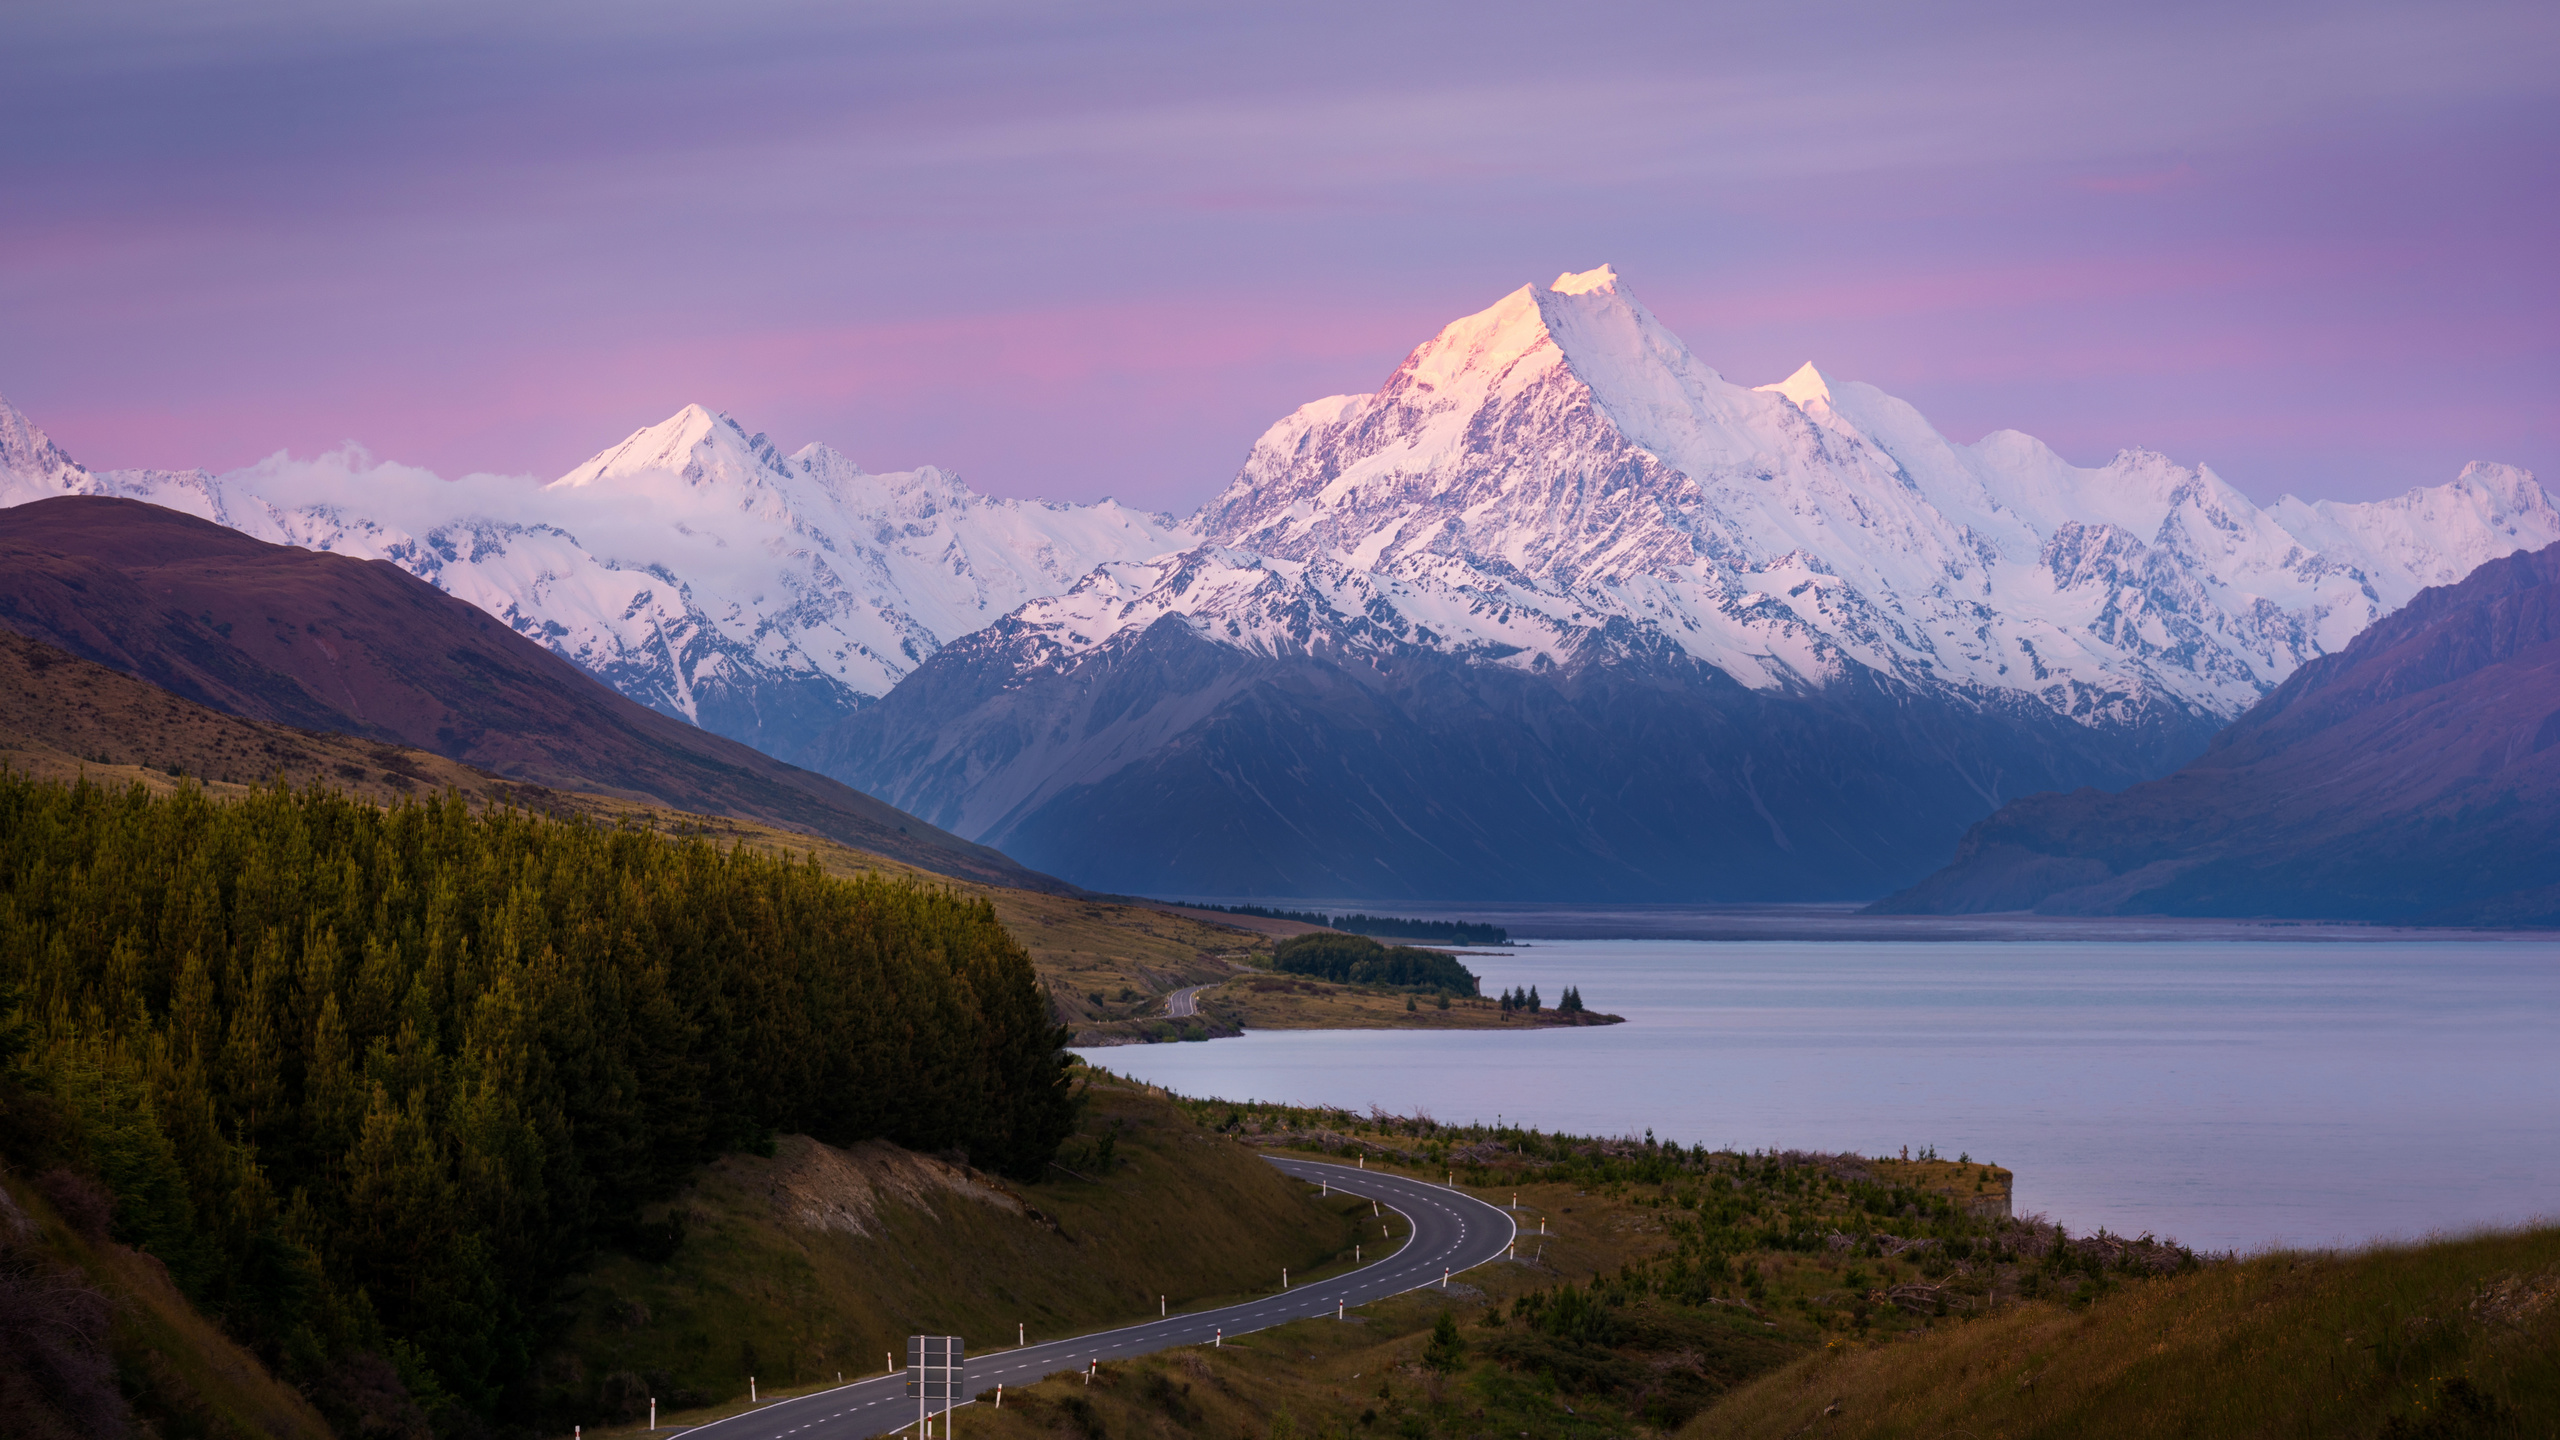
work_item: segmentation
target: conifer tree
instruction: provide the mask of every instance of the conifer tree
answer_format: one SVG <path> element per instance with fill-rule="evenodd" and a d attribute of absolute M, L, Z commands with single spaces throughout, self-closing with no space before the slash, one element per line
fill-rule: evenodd
<path fill-rule="evenodd" d="M 554 1283 L 712 1157 L 794 1130 L 839 1143 L 877 1137 L 932 1151 L 958 1147 L 987 1169 L 1035 1176 L 1075 1124 L 1067 1058 L 1025 953 L 984 901 L 898 880 L 829 878 L 813 863 L 506 811 L 474 816 L 453 796 L 378 809 L 332 793 L 271 788 L 235 802 L 0 775 L 0 1066 L 14 1058 L 63 1103 L 96 1174 L 115 1193 L 115 1233 L 156 1256 L 238 1336 L 296 1365 L 323 1368 L 348 1351 L 408 1348 L 449 1392 L 487 1413 L 535 1350 Z"/>

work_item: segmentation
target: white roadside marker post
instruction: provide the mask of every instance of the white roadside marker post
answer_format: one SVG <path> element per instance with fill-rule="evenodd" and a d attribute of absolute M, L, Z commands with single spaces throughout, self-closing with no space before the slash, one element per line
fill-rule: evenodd
<path fill-rule="evenodd" d="M 1216 1328 L 1213 1340 L 1213 1348 L 1222 1348 L 1223 1332 L 1222 1327 Z"/>
<path fill-rule="evenodd" d="M 1449 1267 L 1444 1267 L 1443 1289 L 1447 1288 L 1448 1283 L 1452 1273 Z"/>
<path fill-rule="evenodd" d="M 1027 1330 L 1025 1324 L 1018 1322 L 1018 1349 L 1027 1346 Z"/>
<path fill-rule="evenodd" d="M 1000 1411 L 1003 1395 L 1003 1386 L 1001 1382 L 996 1386 L 996 1393 L 995 1408 Z"/>
<path fill-rule="evenodd" d="M 758 1399 L 756 1379 L 752 1374 L 750 1378 L 751 1396 L 751 1403 L 759 1403 Z"/>
<path fill-rule="evenodd" d="M 1282 1287 L 1284 1290 L 1289 1288 L 1288 1275 L 1288 1270 L 1284 1267 L 1282 1271 Z"/>
<path fill-rule="evenodd" d="M 1337 1307 L 1337 1321 L 1341 1320 L 1345 1318 L 1345 1308 L 1347 1305 L 1347 1297 L 1343 1298 L 1338 1298 Z"/>
<path fill-rule="evenodd" d="M 1160 1294 L 1160 1318 L 1169 1314 L 1168 1299 L 1165 1295 Z"/>
<path fill-rule="evenodd" d="M 649 1402 L 649 1428 L 653 1433 L 656 1428 L 656 1421 L 657 1401 L 653 1395 Z"/>

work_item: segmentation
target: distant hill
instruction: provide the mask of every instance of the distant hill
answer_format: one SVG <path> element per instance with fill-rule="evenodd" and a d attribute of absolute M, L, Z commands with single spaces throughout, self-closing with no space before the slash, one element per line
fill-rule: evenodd
<path fill-rule="evenodd" d="M 645 802 L 513 781 L 421 749 L 222 714 L 129 675 L 0 628 L 0 767 L 41 780 L 87 779 L 117 788 L 139 783 L 159 794 L 196 783 L 213 799 L 236 801 L 277 779 L 297 789 L 316 783 L 377 804 L 452 792 L 478 811 L 492 804 L 641 828 L 813 862 L 839 878 L 878 873 L 906 879 L 941 874 L 879 853 L 745 818 L 670 811 Z M 986 900 L 1034 960 L 1058 1019 L 1089 1035 L 1097 1026 L 1158 1014 L 1171 990 L 1230 979 L 1258 935 L 1303 934 L 1309 926 L 1146 903 L 1117 903 L 1077 891 L 1040 891 L 958 879 L 954 888 Z"/>
<path fill-rule="evenodd" d="M 82 777 L 118 787 L 138 780 L 155 791 L 174 789 L 185 778 L 226 799 L 278 779 L 297 789 L 318 782 L 378 803 L 398 797 L 453 790 L 476 808 L 490 803 L 545 810 L 588 809 L 560 791 L 513 782 L 437 754 L 353 736 L 301 729 L 217 712 L 130 675 L 79 658 L 51 645 L 0 628 L 0 765 L 42 779 L 67 781 Z"/>
<path fill-rule="evenodd" d="M 753 820 L 812 833 L 948 876 L 1055 892 L 1067 886 L 853 789 L 634 703 L 495 619 L 393 565 L 265 543 L 203 520 L 132 500 L 69 496 L 0 510 L 0 625 L 234 716 L 418 748 L 521 782 Z"/>
<path fill-rule="evenodd" d="M 2114 795 L 2093 790 L 2031 796 L 2011 803 L 1967 833 L 1954 864 L 1871 908 L 1884 913 L 1963 913 L 2026 909 L 2068 914 L 2266 915 L 2418 923 L 2504 925 L 2560 925 L 2560 544 L 2487 562 L 2457 584 L 2428 589 L 2335 654 L 2312 662 L 2218 737 L 2207 754 L 2170 776 Z"/>

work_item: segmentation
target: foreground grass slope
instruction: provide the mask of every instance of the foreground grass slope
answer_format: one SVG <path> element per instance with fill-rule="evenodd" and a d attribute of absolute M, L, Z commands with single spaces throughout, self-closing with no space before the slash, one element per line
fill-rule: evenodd
<path fill-rule="evenodd" d="M 2547 1228 L 2343 1254 L 2273 1254 L 2119 1288 L 2080 1308 L 2032 1302 L 1901 1345 L 1827 1347 L 1734 1392 L 1682 1430 L 1684 1440 L 1805 1434 L 1936 1437 L 1956 1431 L 1991 1436 L 2153 1437 L 2376 1436 L 2401 1440 L 2560 1435 L 2560 1229 Z"/>
<path fill-rule="evenodd" d="M 1189 1434 L 1249 1440 L 1531 1436 L 1536 1440 L 1812 1436 L 2005 1437 L 2310 1436 L 2381 1440 L 2516 1440 L 2560 1434 L 2558 1231 L 2542 1230 L 2340 1256 L 2277 1255 L 2117 1286 L 2080 1307 L 2027 1301 L 1974 1321 L 1938 1321 L 1891 1338 L 1825 1337 L 1789 1317 L 1765 1323 L 1737 1310 L 1682 1315 L 1654 1299 L 1622 1306 L 1604 1354 L 1556 1334 L 1554 1269 L 1528 1260 L 1488 1264 L 1445 1291 L 1432 1288 L 1364 1309 L 1345 1323 L 1315 1319 L 1240 1338 L 1222 1349 L 1188 1348 L 1008 1391 L 1002 1412 L 981 1403 L 961 1424 L 978 1440 L 1104 1440 Z M 1625 1215 L 1611 1206 L 1602 1225 L 1581 1227 L 1568 1268 L 1623 1247 Z M 1683 1398 L 1666 1380 L 1686 1371 L 1686 1389 L 1724 1392 L 1687 1421 L 1665 1424 L 1661 1402 Z M 1647 1406 L 1599 1382 L 1612 1366 L 1655 1395 Z"/>
<path fill-rule="evenodd" d="M 196 1311 L 156 1259 L 107 1238 L 101 1192 L 58 1170 L 32 1180 L 0 1170 L 0 1432 L 19 1440 L 84 1440 L 127 1433 L 137 1424 L 158 1435 L 323 1440 L 331 1429 L 300 1393 L 278 1382 L 259 1361 Z M 16 1097 L 0 1086 L 0 1110 Z"/>
<path fill-rule="evenodd" d="M 1988 1193 L 1971 1189 L 1983 1166 L 1849 1157 L 1697 1155 L 1637 1142 L 1494 1134 L 1411 1118 L 1186 1101 L 1201 1120 L 1256 1142 L 1444 1177 L 1496 1203 L 1517 1203 L 1525 1238 L 1518 1257 L 1355 1315 L 1356 1325 L 1312 1321 L 1249 1337 L 1223 1352 L 1183 1351 L 1008 1393 L 1004 1417 L 974 1409 L 965 1425 L 980 1437 L 1210 1435 L 1250 1440 L 1326 1437 L 1881 1436 L 2340 1436 L 2398 1440 L 2560 1436 L 2560 1228 L 2493 1234 L 2343 1254 L 2275 1254 L 2228 1262 L 2112 1235 L 2071 1236 L 2044 1221 L 1934 1209 L 1928 1197 L 2005 1213 L 2006 1171 Z M 1458 1345 L 1438 1346 L 1431 1331 L 1445 1310 Z"/>
<path fill-rule="evenodd" d="M 1352 1249 L 1354 1205 L 1337 1196 L 1330 1204 L 1146 1089 L 1100 1076 L 1088 1092 L 1081 1130 L 1043 1182 L 1009 1185 L 937 1158 L 876 1145 L 839 1150 L 787 1136 L 771 1156 L 729 1155 L 651 1217 L 681 1216 L 681 1240 L 664 1255 L 611 1254 L 582 1275 L 565 1301 L 575 1320 L 545 1365 L 546 1409 L 603 1424 L 639 1419 L 655 1394 L 665 1415 L 743 1400 L 752 1374 L 764 1393 L 878 1371 L 913 1332 L 962 1334 L 974 1353 L 1014 1346 L 1020 1325 L 1034 1341 L 1132 1322 L 1156 1314 L 1160 1295 L 1179 1310 L 1275 1289 L 1283 1267 L 1305 1278 Z"/>

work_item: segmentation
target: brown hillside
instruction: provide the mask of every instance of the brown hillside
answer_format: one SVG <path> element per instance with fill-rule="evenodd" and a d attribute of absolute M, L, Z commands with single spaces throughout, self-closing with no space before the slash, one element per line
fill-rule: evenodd
<path fill-rule="evenodd" d="M 323 784 L 381 803 L 451 790 L 476 807 L 493 803 L 638 826 L 768 853 L 810 856 L 831 874 L 932 874 L 911 863 L 749 819 L 669 811 L 633 800 L 515 782 L 427 751 L 222 714 L 127 675 L 0 628 L 0 764 L 48 780 L 144 785 L 163 792 L 186 780 L 220 798 L 280 779 L 292 786 Z M 1085 896 L 961 882 L 960 889 L 987 897 L 1052 989 L 1059 1017 L 1089 1034 L 1099 1025 L 1163 1011 L 1166 992 L 1231 976 L 1257 940 L 1208 911 L 1199 916 Z"/>
<path fill-rule="evenodd" d="M 1890 913 L 1963 913 L 2034 908 L 2048 913 L 2234 915 L 2473 925 L 2560 926 L 2560 545 L 2492 560 L 2455 585 L 2430 588 L 2336 653 L 2313 661 L 2225 731 L 2205 754 L 2171 776 L 2112 795 L 2094 790 L 2023 797 L 1973 827 L 1949 867 L 1873 908 Z"/>
<path fill-rule="evenodd" d="M 946 875 L 1040 891 L 1068 887 L 862 793 L 631 702 L 490 616 L 391 565 L 264 543 L 222 527 L 139 501 L 67 496 L 0 511 L 0 625 L 234 716 L 419 748 L 519 782 L 742 818 L 812 833 Z"/>

